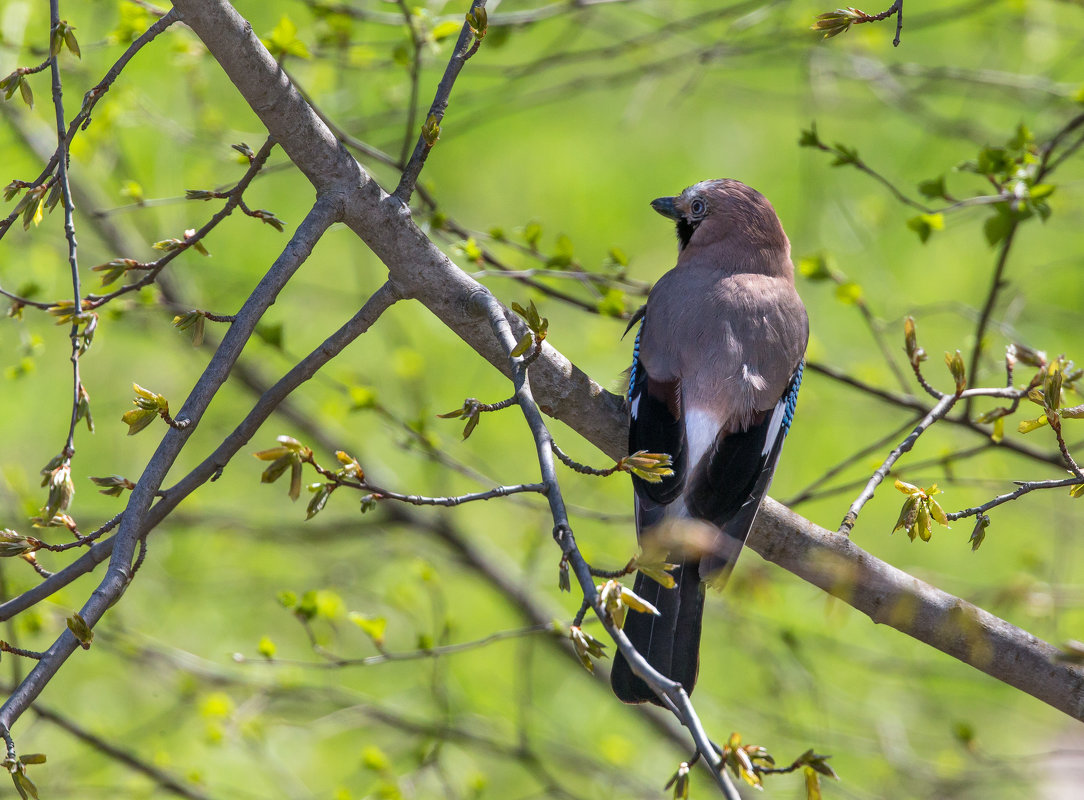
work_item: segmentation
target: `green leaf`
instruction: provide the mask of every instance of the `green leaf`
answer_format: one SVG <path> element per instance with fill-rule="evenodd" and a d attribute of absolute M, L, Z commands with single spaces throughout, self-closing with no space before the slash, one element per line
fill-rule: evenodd
<path fill-rule="evenodd" d="M 455 20 L 447 20 L 437 24 L 432 30 L 430 34 L 434 41 L 439 42 L 451 36 L 457 36 L 462 28 L 461 23 Z"/>
<path fill-rule="evenodd" d="M 984 540 L 986 535 L 985 531 L 989 527 L 990 521 L 989 517 L 984 514 L 979 514 L 976 520 L 976 524 L 969 539 L 972 551 L 976 551 L 980 547 Z"/>
<path fill-rule="evenodd" d="M 279 457 L 265 469 L 261 476 L 261 483 L 272 483 L 276 481 L 289 469 L 296 459 L 296 455 L 287 453 Z M 255 454 L 259 458 L 261 454 Z"/>
<path fill-rule="evenodd" d="M 521 338 L 514 349 L 510 353 L 511 358 L 518 357 L 523 355 L 534 344 L 534 334 L 528 330 Z"/>
<path fill-rule="evenodd" d="M 262 41 L 272 55 L 279 59 L 287 55 L 291 55 L 306 59 L 312 58 L 307 46 L 297 37 L 297 26 L 288 16 L 283 15 L 274 29 Z"/>
<path fill-rule="evenodd" d="M 387 620 L 383 617 L 370 617 L 357 612 L 349 612 L 348 619 L 353 623 L 379 647 L 383 645 L 387 626 Z"/>
<path fill-rule="evenodd" d="M 917 233 L 922 243 L 926 243 L 934 231 L 944 230 L 944 217 L 942 213 L 935 213 L 933 214 L 921 214 L 911 218 L 907 222 L 907 227 Z"/>
<path fill-rule="evenodd" d="M 76 38 L 73 32 L 74 30 L 73 26 L 68 26 L 64 33 L 64 42 L 69 51 L 78 58 L 81 58 L 81 52 Z"/>
<path fill-rule="evenodd" d="M 259 641 L 257 648 L 258 653 L 265 658 L 269 660 L 273 659 L 277 650 L 276 646 L 272 640 L 267 636 L 263 636 Z"/>
<path fill-rule="evenodd" d="M 945 362 L 955 382 L 955 390 L 957 395 L 961 394 L 967 387 L 966 373 L 966 369 L 961 351 L 957 350 L 953 353 L 945 352 Z"/>
<path fill-rule="evenodd" d="M 917 516 L 920 498 L 913 495 L 908 497 L 903 505 L 899 516 L 897 522 L 892 530 L 893 534 L 896 530 L 905 529 L 909 534 L 913 527 Z"/>
<path fill-rule="evenodd" d="M 313 496 L 310 501 L 307 508 L 306 520 L 310 519 L 320 512 L 326 505 L 327 501 L 335 487 L 335 484 L 318 484 Z"/>
<path fill-rule="evenodd" d="M 538 222 L 532 221 L 525 226 L 523 232 L 523 238 L 527 245 L 533 250 L 537 250 L 543 231 L 542 227 Z"/>
<path fill-rule="evenodd" d="M 1015 223 L 1008 211 L 1001 208 L 1000 203 L 997 212 L 985 220 L 983 226 L 983 230 L 987 243 L 991 246 L 995 246 L 1006 238 Z"/>
<path fill-rule="evenodd" d="M 364 768 L 376 772 L 388 772 L 391 768 L 391 762 L 385 753 L 378 747 L 374 745 L 367 745 L 362 752 L 362 764 Z"/>
<path fill-rule="evenodd" d="M 924 180 L 918 184 L 918 191 L 924 196 L 931 199 L 942 199 L 946 197 L 947 192 L 945 182 L 945 176 L 941 175 L 934 179 Z"/>
<path fill-rule="evenodd" d="M 1051 184 L 1037 184 L 1030 187 L 1029 194 L 1031 200 L 1039 200 L 1049 196 L 1055 191 L 1056 186 Z"/>
<path fill-rule="evenodd" d="M 88 624 L 77 611 L 67 618 L 66 623 L 69 630 L 73 633 L 84 649 L 88 649 L 94 638 L 94 633 Z"/>
<path fill-rule="evenodd" d="M 34 106 L 34 101 L 33 92 L 29 82 L 25 76 L 20 76 L 19 89 L 22 100 L 26 103 L 28 107 L 32 109 Z"/>
<path fill-rule="evenodd" d="M 835 295 L 838 300 L 846 305 L 852 305 L 856 304 L 861 300 L 863 292 L 861 286 L 857 283 L 853 281 L 846 281 L 836 286 Z"/>
<path fill-rule="evenodd" d="M 35 800 L 39 800 L 38 790 L 35 785 L 23 771 L 17 769 L 12 774 L 13 780 L 16 788 L 23 800 L 27 800 L 32 797 Z"/>
<path fill-rule="evenodd" d="M 835 143 L 833 152 L 837 155 L 831 166 L 841 166 L 858 163 L 860 160 L 856 148 L 849 147 L 841 143 Z"/>
<path fill-rule="evenodd" d="M 811 124 L 809 129 L 803 129 L 800 133 L 798 144 L 801 147 L 819 147 L 821 144 L 816 128 L 815 122 Z"/>
<path fill-rule="evenodd" d="M 1029 433 L 1042 427 L 1048 424 L 1048 420 L 1045 414 L 1033 420 L 1022 420 L 1018 425 L 1018 432 L 1022 434 Z"/>
<path fill-rule="evenodd" d="M 483 252 L 477 241 L 474 237 L 468 237 L 465 241 L 460 244 L 459 248 L 462 252 L 465 258 L 473 262 L 479 263 L 483 261 Z"/>
<path fill-rule="evenodd" d="M 820 281 L 832 278 L 832 272 L 829 266 L 828 259 L 824 254 L 814 254 L 816 255 L 807 256 L 799 260 L 798 265 L 798 271 L 804 277 L 812 281 Z"/>
<path fill-rule="evenodd" d="M 288 495 L 292 501 L 296 501 L 300 496 L 302 480 L 302 465 L 300 459 L 295 459 L 290 463 L 291 471 L 291 481 Z"/>
<path fill-rule="evenodd" d="M 621 318 L 626 312 L 626 296 L 625 292 L 615 287 L 610 287 L 598 301 L 596 307 L 601 315 Z"/>
<path fill-rule="evenodd" d="M 433 147 L 439 138 L 440 134 L 440 118 L 435 114 L 430 114 L 422 126 L 421 130 L 421 134 L 425 142 L 429 147 Z"/>
<path fill-rule="evenodd" d="M 158 417 L 158 412 L 155 410 L 140 408 L 135 408 L 126 412 L 122 416 L 122 421 L 129 426 L 128 435 L 135 435 L 150 425 Z"/>

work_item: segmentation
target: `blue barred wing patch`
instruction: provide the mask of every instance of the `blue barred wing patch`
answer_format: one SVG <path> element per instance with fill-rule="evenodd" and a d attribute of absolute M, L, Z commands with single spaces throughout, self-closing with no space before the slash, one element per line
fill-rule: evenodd
<path fill-rule="evenodd" d="M 783 435 L 786 436 L 791 426 L 796 408 L 798 394 L 804 370 L 804 359 L 798 366 L 791 381 L 785 400 L 785 410 L 782 425 Z"/>

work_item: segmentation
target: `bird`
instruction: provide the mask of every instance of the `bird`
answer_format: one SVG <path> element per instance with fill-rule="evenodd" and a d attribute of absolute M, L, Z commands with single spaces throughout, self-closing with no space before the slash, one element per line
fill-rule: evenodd
<path fill-rule="evenodd" d="M 697 182 L 676 196 L 652 200 L 652 209 L 675 222 L 679 251 L 676 266 L 655 282 L 643 307 L 633 316 L 626 333 L 639 322 L 628 386 L 629 451 L 669 454 L 673 474 L 655 483 L 633 474 L 636 530 L 642 551 L 662 552 L 673 567 L 674 588 L 667 588 L 639 570 L 632 590 L 657 609 L 658 613 L 627 613 L 623 629 L 633 645 L 657 671 L 692 693 L 699 670 L 699 652 L 706 585 L 721 586 L 731 571 L 771 482 L 795 409 L 809 331 L 807 312 L 795 288 L 789 241 L 771 203 L 760 193 L 734 178 Z M 618 652 L 611 671 L 611 685 L 618 698 L 627 703 L 663 703 Z"/>

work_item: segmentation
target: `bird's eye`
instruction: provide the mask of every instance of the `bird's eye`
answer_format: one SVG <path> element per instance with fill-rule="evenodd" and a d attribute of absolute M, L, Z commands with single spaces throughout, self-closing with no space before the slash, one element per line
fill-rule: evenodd
<path fill-rule="evenodd" d="M 694 217 L 702 217 L 706 211 L 706 203 L 701 199 L 694 199 L 689 205 L 690 214 Z"/>

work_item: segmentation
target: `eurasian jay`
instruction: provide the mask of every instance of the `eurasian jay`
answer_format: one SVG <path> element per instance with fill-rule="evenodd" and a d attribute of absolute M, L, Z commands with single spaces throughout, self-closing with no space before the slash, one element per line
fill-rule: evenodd
<path fill-rule="evenodd" d="M 789 241 L 771 204 L 758 192 L 734 179 L 703 181 L 684 190 L 679 196 L 655 199 L 650 205 L 659 213 L 675 221 L 679 247 L 677 266 L 661 277 L 629 327 L 640 320 L 629 384 L 629 450 L 670 454 L 674 474 L 655 484 L 634 476 L 636 531 L 642 548 L 668 553 L 676 586 L 669 590 L 641 572 L 636 575 L 634 592 L 655 606 L 661 614 L 629 612 L 623 629 L 635 647 L 655 669 L 692 692 L 698 671 L 705 584 L 722 585 L 734 564 L 770 484 L 794 412 L 808 336 L 808 316 L 795 288 Z M 633 674 L 627 661 L 617 653 L 611 675 L 612 688 L 623 702 L 660 702 L 646 683 Z"/>

